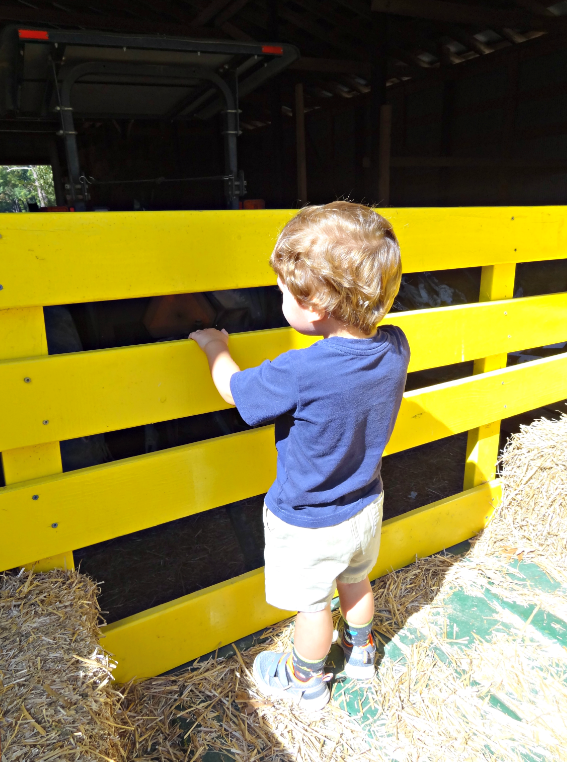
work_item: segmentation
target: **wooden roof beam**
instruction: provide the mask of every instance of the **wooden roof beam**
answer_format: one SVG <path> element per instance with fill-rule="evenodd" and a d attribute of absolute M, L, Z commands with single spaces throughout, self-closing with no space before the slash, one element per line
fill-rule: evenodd
<path fill-rule="evenodd" d="M 131 17 L 104 15 L 98 13 L 70 12 L 49 8 L 34 9 L 23 6 L 5 5 L 0 2 L 0 21 L 5 21 L 42 26 L 56 25 L 67 27 L 79 27 L 104 31 L 111 31 L 138 34 L 161 34 L 173 36 L 184 36 L 202 38 L 213 38 L 223 36 L 218 30 L 177 23 L 171 23 L 154 20 L 135 19 Z"/>
<path fill-rule="evenodd" d="M 280 11 L 280 17 L 295 26 L 307 32 L 314 37 L 332 45 L 337 49 L 341 50 L 351 57 L 356 59 L 360 55 L 361 51 L 355 48 L 347 42 L 342 40 L 335 30 L 328 30 L 313 21 L 308 17 L 290 10 L 284 7 Z"/>
<path fill-rule="evenodd" d="M 317 17 L 323 18 L 328 22 L 333 24 L 339 29 L 344 32 L 348 32 L 353 35 L 356 39 L 362 39 L 372 43 L 373 39 L 372 31 L 362 18 L 352 15 L 352 8 L 350 18 L 340 13 L 336 12 L 328 2 L 323 3 L 318 0 L 295 0 L 296 3 L 312 13 L 312 18 Z"/>
<path fill-rule="evenodd" d="M 485 55 L 493 52 L 493 48 L 489 45 L 479 40 L 472 34 L 457 25 L 449 24 L 444 24 L 442 27 L 442 31 L 448 36 L 478 54 Z"/>
<path fill-rule="evenodd" d="M 151 10 L 155 13 L 164 14 L 175 20 L 188 24 L 193 24 L 193 14 L 186 13 L 180 6 L 176 5 L 168 0 L 142 0 L 143 7 Z"/>
<path fill-rule="evenodd" d="M 350 11 L 355 11 L 356 14 L 363 18 L 370 19 L 372 16 L 371 11 L 367 3 L 362 0 L 334 0 L 336 4 L 346 7 Z"/>
<path fill-rule="evenodd" d="M 210 21 L 230 4 L 231 0 L 212 0 L 212 2 L 208 2 L 193 20 L 193 24 L 198 27 L 206 25 Z"/>
<path fill-rule="evenodd" d="M 486 6 L 471 5 L 445 0 L 372 0 L 372 10 L 379 13 L 385 13 L 459 24 L 485 25 L 489 27 L 503 28 L 516 27 L 555 32 L 567 31 L 567 16 L 557 16 L 537 15 L 525 10 L 515 10 L 497 9 Z"/>
<path fill-rule="evenodd" d="M 216 26 L 220 27 L 227 22 L 235 15 L 246 5 L 251 1 L 249 0 L 233 0 L 229 5 L 225 7 L 223 11 L 216 17 L 214 22 Z"/>
<path fill-rule="evenodd" d="M 553 18 L 554 14 L 548 8 L 544 2 L 540 2 L 537 0 L 513 0 L 516 4 L 533 13 L 537 15 L 552 16 Z"/>
<path fill-rule="evenodd" d="M 517 44 L 525 42 L 527 38 L 525 36 L 514 30 L 506 27 L 504 27 L 500 30 L 503 37 L 513 43 Z"/>
<path fill-rule="evenodd" d="M 335 59 L 329 59 L 306 57 L 301 57 L 289 66 L 289 70 L 324 73 L 359 75 L 366 78 L 370 77 L 370 64 L 364 61 Z"/>

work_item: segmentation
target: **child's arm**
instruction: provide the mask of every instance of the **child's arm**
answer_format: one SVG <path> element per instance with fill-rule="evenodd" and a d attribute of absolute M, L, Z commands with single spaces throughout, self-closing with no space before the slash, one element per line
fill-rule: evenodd
<path fill-rule="evenodd" d="M 230 405 L 235 405 L 230 388 L 230 381 L 233 375 L 241 370 L 231 357 L 228 347 L 228 340 L 229 336 L 226 330 L 219 331 L 212 328 L 192 332 L 188 337 L 194 340 L 205 353 L 208 361 L 212 379 L 222 398 Z"/>

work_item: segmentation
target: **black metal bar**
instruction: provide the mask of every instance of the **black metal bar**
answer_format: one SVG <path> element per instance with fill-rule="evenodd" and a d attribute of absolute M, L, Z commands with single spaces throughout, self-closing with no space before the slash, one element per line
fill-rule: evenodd
<path fill-rule="evenodd" d="M 76 81 L 88 74 L 104 74 L 136 76 L 178 76 L 210 81 L 220 92 L 223 103 L 225 159 L 225 192 L 228 208 L 237 209 L 239 204 L 238 197 L 244 193 L 244 184 L 243 177 L 239 176 L 237 164 L 238 110 L 238 85 L 235 72 L 229 75 L 227 83 L 215 72 L 204 67 L 192 66 L 177 66 L 131 63 L 86 62 L 75 66 L 65 74 L 61 90 L 60 109 L 62 128 L 61 133 L 65 141 L 72 194 L 76 210 L 84 210 L 84 198 L 78 198 L 76 191 L 84 184 L 82 197 L 86 196 L 86 181 L 80 170 L 71 99 L 71 90 Z"/>
<path fill-rule="evenodd" d="M 283 55 L 263 63 L 257 70 L 253 72 L 239 83 L 239 97 L 243 97 L 287 67 L 300 56 L 299 50 L 295 46 L 287 44 L 281 46 L 283 50 Z M 220 103 L 217 100 L 198 113 L 199 118 L 204 119 L 208 119 L 220 110 Z M 266 46 L 273 46 L 269 44 Z"/>
<path fill-rule="evenodd" d="M 98 180 L 91 177 L 83 176 L 88 185 L 114 185 L 149 183 L 154 183 L 158 184 L 176 182 L 191 182 L 214 181 L 225 181 L 232 178 L 228 175 L 214 175 L 212 176 L 193 177 L 183 178 L 164 178 L 164 177 L 145 179 L 113 180 Z"/>
<path fill-rule="evenodd" d="M 54 62 L 51 61 L 58 103 L 57 107 L 60 113 L 61 129 L 59 133 L 63 138 L 67 162 L 68 182 L 68 188 L 72 206 L 78 211 L 86 211 L 86 200 L 83 194 L 76 193 L 81 188 L 80 181 L 81 174 L 75 128 L 70 97 L 72 84 L 80 75 L 77 71 L 77 77 L 67 76 L 64 80 L 60 91 L 57 77 L 57 73 Z M 71 76 L 80 67 L 76 67 L 69 72 Z"/>
<path fill-rule="evenodd" d="M 238 93 L 238 78 L 235 70 L 229 70 L 227 80 L 227 85 L 231 96 L 226 99 L 226 107 L 223 112 L 224 122 L 224 128 L 223 132 L 225 157 L 225 172 L 231 178 L 226 181 L 226 196 L 228 209 L 239 209 L 239 196 L 244 194 L 244 189 L 237 186 L 238 173 L 237 160 L 237 140 L 239 132 Z"/>
<path fill-rule="evenodd" d="M 25 39 L 25 42 L 42 43 L 46 42 L 101 47 L 113 47 L 186 52 L 196 52 L 235 55 L 261 55 L 271 57 L 280 57 L 284 53 L 265 52 L 264 48 L 269 47 L 284 49 L 294 46 L 279 43 L 271 45 L 267 43 L 253 43 L 234 41 L 218 41 L 143 35 L 126 35 L 89 31 L 79 31 L 47 29 L 48 40 L 34 39 Z"/>

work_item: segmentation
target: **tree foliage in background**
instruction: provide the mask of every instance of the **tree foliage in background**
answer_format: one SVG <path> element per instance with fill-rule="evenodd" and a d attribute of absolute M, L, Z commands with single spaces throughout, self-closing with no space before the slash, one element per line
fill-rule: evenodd
<path fill-rule="evenodd" d="M 51 166 L 47 165 L 23 166 L 12 166 L 0 165 L 0 212 L 16 212 L 29 211 L 29 203 L 36 203 L 39 207 L 46 206 L 52 206 L 56 204 L 52 170 Z"/>

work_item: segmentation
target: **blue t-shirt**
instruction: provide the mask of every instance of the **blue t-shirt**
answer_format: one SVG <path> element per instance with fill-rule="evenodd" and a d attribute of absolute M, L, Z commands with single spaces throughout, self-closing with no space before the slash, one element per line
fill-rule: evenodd
<path fill-rule="evenodd" d="M 238 372 L 231 377 L 231 392 L 240 415 L 252 427 L 275 420 L 275 437 L 278 454 L 276 479 L 265 497 L 270 511 L 287 523 L 300 527 L 317 528 L 335 525 L 351 518 L 382 492 L 381 463 L 383 451 L 391 435 L 403 395 L 410 352 L 405 334 L 398 327 L 384 326 L 370 339 L 334 337 L 320 340 L 306 349 L 288 351 L 271 362 L 267 360 L 257 367 Z"/>

